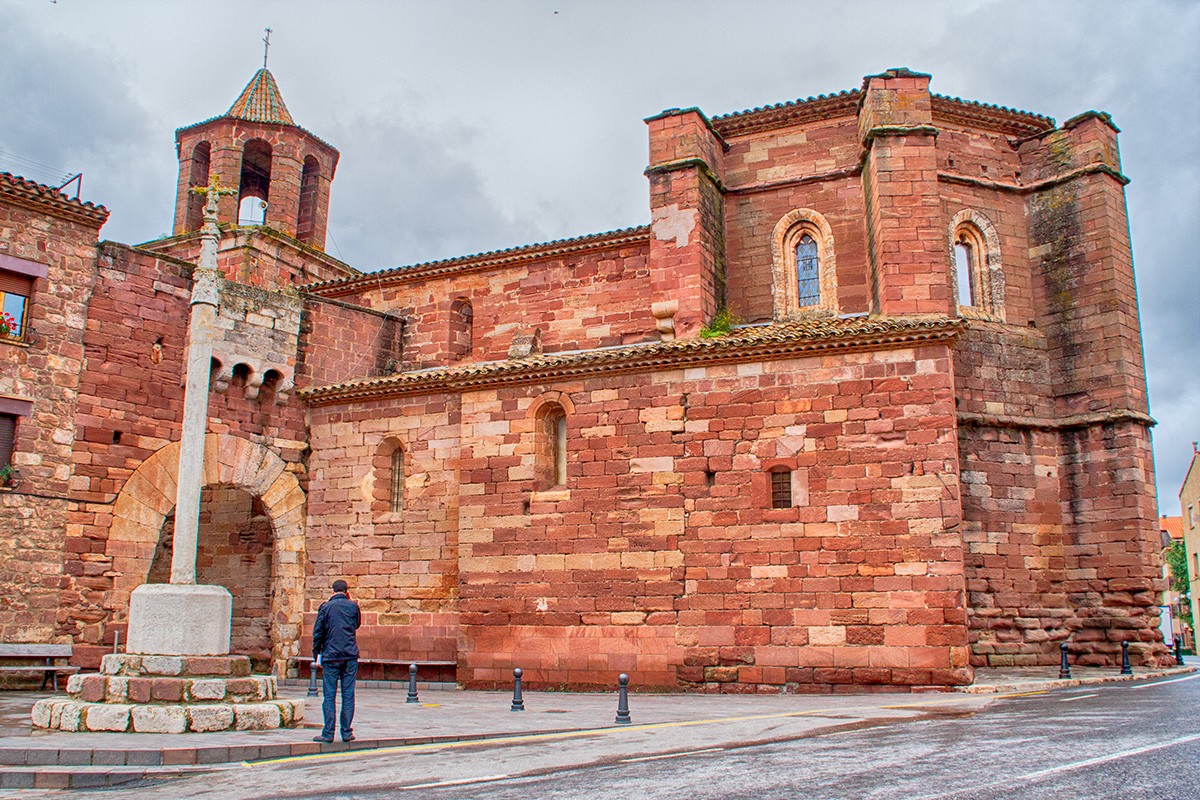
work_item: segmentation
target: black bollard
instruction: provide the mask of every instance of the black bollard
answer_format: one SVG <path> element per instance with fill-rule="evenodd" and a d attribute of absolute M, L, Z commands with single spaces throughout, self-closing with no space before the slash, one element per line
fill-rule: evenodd
<path fill-rule="evenodd" d="M 1129 645 L 1128 641 L 1121 641 L 1122 655 L 1122 663 L 1120 673 L 1122 675 L 1132 675 L 1133 671 L 1130 664 L 1128 652 Z"/>
<path fill-rule="evenodd" d="M 318 665 L 315 659 L 310 662 L 310 674 L 307 692 L 307 697 L 315 697 L 319 695 L 317 680 L 317 673 Z"/>
<path fill-rule="evenodd" d="M 419 701 L 417 690 L 417 677 L 418 667 L 415 663 L 410 665 L 409 670 L 409 682 L 406 703 L 418 703 Z"/>
<path fill-rule="evenodd" d="M 1061 655 L 1059 678 L 1062 679 L 1067 679 L 1071 678 L 1070 668 L 1068 658 L 1068 644 L 1064 642 L 1060 645 Z"/>
<path fill-rule="evenodd" d="M 615 720 L 616 724 L 631 724 L 631 718 L 629 711 L 628 698 L 628 691 L 629 675 L 622 673 L 618 677 L 619 689 L 619 699 L 617 712 Z"/>
<path fill-rule="evenodd" d="M 1185 663 L 1183 658 L 1181 636 L 1177 635 L 1174 638 L 1174 655 L 1177 665 L 1181 666 Z"/>
<path fill-rule="evenodd" d="M 514 681 L 514 691 L 512 703 L 510 710 L 514 712 L 525 710 L 522 693 L 522 679 L 523 671 L 519 668 L 513 669 Z"/>

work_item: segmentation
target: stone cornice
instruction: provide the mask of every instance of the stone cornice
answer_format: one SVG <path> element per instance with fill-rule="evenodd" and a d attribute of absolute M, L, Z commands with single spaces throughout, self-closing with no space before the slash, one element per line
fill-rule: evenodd
<path fill-rule="evenodd" d="M 56 188 L 31 181 L 6 172 L 0 172 L 0 200 L 64 219 L 85 224 L 98 230 L 106 221 L 110 212 L 103 206 L 99 206 L 89 202 L 69 198 Z"/>
<path fill-rule="evenodd" d="M 645 176 L 667 173 L 691 168 L 695 168 L 718 188 L 722 192 L 728 191 L 719 177 L 703 159 L 696 157 L 689 157 L 646 167 L 644 171 Z"/>
<path fill-rule="evenodd" d="M 1111 411 L 1074 415 L 1058 418 L 1051 418 L 1027 416 L 981 414 L 969 412 L 958 412 L 957 417 L 959 426 L 1001 428 L 1014 428 L 1044 430 L 1060 430 L 1086 428 L 1098 425 L 1131 422 L 1151 427 L 1157 424 L 1153 418 L 1144 413 L 1127 409 L 1120 409 Z"/>
<path fill-rule="evenodd" d="M 855 89 L 834 94 L 819 96 L 746 110 L 712 118 L 712 125 L 722 137 L 727 138 L 752 134 L 830 118 L 857 116 L 857 109 L 860 92 Z"/>
<path fill-rule="evenodd" d="M 862 173 L 862 164 L 860 163 L 854 166 L 818 174 L 743 185 L 741 186 L 730 187 L 726 190 L 728 194 L 744 194 L 788 188 L 814 183 L 819 183 L 855 177 Z"/>
<path fill-rule="evenodd" d="M 1123 186 L 1129 183 L 1130 179 L 1109 165 L 1097 163 L 1088 165 L 1065 173 L 1041 179 L 1028 184 L 1015 184 L 984 179 L 954 173 L 938 172 L 938 180 L 942 182 L 1023 194 L 1041 191 L 1093 174 L 1103 174 L 1111 177 Z"/>
<path fill-rule="evenodd" d="M 863 146 L 869 148 L 875 139 L 884 137 L 903 136 L 931 136 L 936 138 L 938 134 L 938 129 L 930 125 L 903 126 L 899 125 L 877 125 L 866 131 L 863 136 L 862 141 Z"/>
<path fill-rule="evenodd" d="M 413 281 L 542 261 L 559 257 L 613 249 L 631 244 L 649 244 L 650 226 L 640 226 L 570 239 L 557 240 L 505 250 L 495 251 L 369 273 L 364 273 L 353 277 L 310 284 L 301 288 L 308 293 L 323 296 L 337 296 L 357 293 L 370 288 L 378 289 Z"/>
<path fill-rule="evenodd" d="M 1055 123 L 1053 119 L 1029 112 L 1021 111 L 1001 106 L 970 101 L 938 94 L 931 94 L 931 112 L 935 122 L 947 122 L 965 127 L 986 128 L 1009 136 L 1024 137 L 1055 129 Z"/>
<path fill-rule="evenodd" d="M 503 386 L 536 384 L 608 375 L 780 359 L 837 351 L 858 351 L 904 347 L 954 339 L 966 326 L 960 321 L 948 318 L 910 319 L 858 318 L 813 320 L 737 329 L 726 337 L 694 339 L 536 356 L 529 358 L 430 369 L 301 390 L 298 395 L 311 407 L 398 397 L 478 390 Z"/>

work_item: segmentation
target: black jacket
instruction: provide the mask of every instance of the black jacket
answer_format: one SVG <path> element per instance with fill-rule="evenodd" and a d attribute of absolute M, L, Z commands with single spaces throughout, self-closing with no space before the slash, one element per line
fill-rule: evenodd
<path fill-rule="evenodd" d="M 335 593 L 331 598 L 320 606 L 313 630 L 313 656 L 320 655 L 323 662 L 357 659 L 359 654 L 355 633 L 361 623 L 361 615 L 358 605 L 342 593 Z"/>

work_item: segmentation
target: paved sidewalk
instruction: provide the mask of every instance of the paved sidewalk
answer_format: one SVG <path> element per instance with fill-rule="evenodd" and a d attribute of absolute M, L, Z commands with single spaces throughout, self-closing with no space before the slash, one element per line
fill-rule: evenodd
<path fill-rule="evenodd" d="M 357 694 L 354 743 L 321 744 L 310 741 L 320 730 L 320 698 L 307 698 L 304 727 L 290 729 L 196 734 L 76 733 L 32 731 L 28 709 L 46 693 L 0 691 L 0 790 L 28 788 L 76 788 L 110 786 L 142 779 L 175 776 L 237 763 L 343 751 L 616 728 L 617 693 L 524 692 L 525 712 L 511 712 L 512 694 L 422 687 L 417 704 L 406 703 L 406 685 L 398 682 L 393 688 L 361 687 Z M 1057 668 L 977 670 L 977 683 L 962 693 L 881 693 L 794 695 L 686 694 L 638 694 L 635 686 L 629 700 L 633 725 L 702 725 L 734 731 L 744 741 L 764 740 L 786 720 L 789 735 L 840 726 L 854 726 L 933 713 L 969 713 L 984 707 L 1000 696 L 1102 682 L 1180 675 L 1195 672 L 1200 660 L 1190 658 L 1188 666 L 1150 671 L 1137 669 L 1134 676 L 1120 676 L 1117 669 L 1073 668 L 1071 680 L 1059 680 Z M 280 688 L 281 697 L 306 697 L 306 685 L 292 682 Z"/>

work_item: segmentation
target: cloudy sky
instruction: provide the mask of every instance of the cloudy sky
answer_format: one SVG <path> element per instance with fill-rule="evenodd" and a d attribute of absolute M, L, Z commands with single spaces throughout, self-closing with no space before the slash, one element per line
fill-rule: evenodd
<path fill-rule="evenodd" d="M 114 212 L 102 235 L 133 244 L 170 232 L 176 169 L 173 129 L 225 112 L 262 61 L 262 28 L 273 28 L 270 65 L 294 119 L 341 150 L 331 209 L 329 252 L 366 270 L 648 223 L 645 118 L 668 107 L 698 106 L 711 115 L 860 86 L 862 76 L 898 65 L 932 73 L 935 92 L 1035 111 L 1063 121 L 1089 108 L 1109 111 L 1123 131 L 1121 142 L 1145 339 L 1162 512 L 1178 513 L 1177 493 L 1200 431 L 1200 152 L 1200 97 L 1195 68 L 1200 51 L 1200 3 L 1141 0 L 765 1 L 547 0 L 291 1 L 0 0 L 0 99 L 0 168 L 50 183 L 56 175 L 83 171 L 83 195 Z"/>

